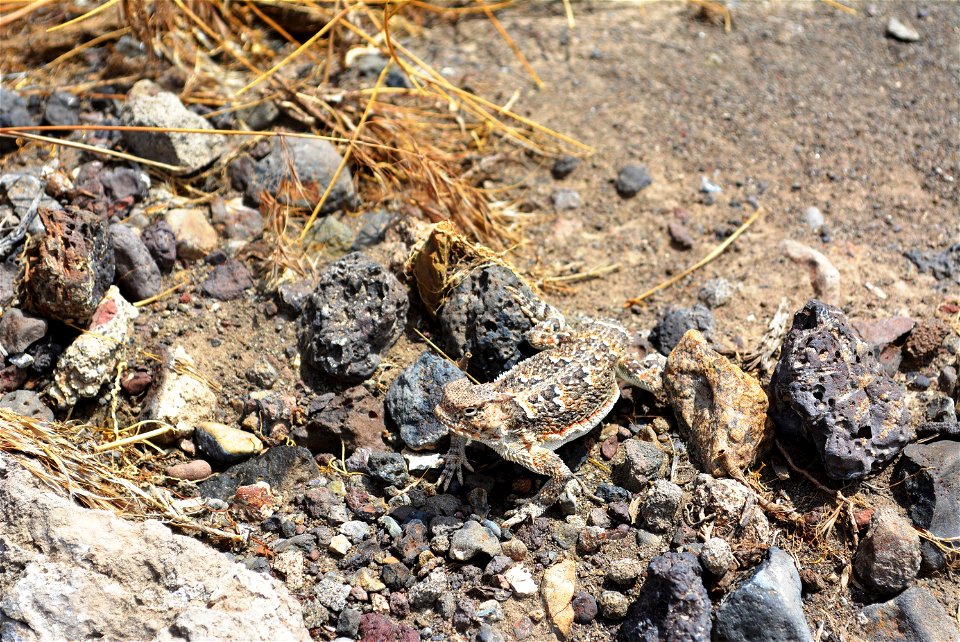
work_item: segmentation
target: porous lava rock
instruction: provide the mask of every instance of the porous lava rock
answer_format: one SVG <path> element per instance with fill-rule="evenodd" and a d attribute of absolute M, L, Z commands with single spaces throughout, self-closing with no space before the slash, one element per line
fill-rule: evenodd
<path fill-rule="evenodd" d="M 648 567 L 646 579 L 621 626 L 617 639 L 621 642 L 632 642 L 636 640 L 658 640 L 664 642 L 706 642 L 710 639 L 711 617 L 711 603 L 701 578 L 702 570 L 696 557 L 690 553 L 669 552 L 652 558 Z"/>

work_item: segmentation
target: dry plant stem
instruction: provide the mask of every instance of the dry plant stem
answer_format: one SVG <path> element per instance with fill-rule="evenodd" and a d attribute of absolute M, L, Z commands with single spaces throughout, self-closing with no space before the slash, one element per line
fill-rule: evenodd
<path fill-rule="evenodd" d="M 639 303 L 653 294 L 672 285 L 711 262 L 723 253 L 733 242 L 765 213 L 762 207 L 758 207 L 731 235 L 699 261 L 673 277 L 662 282 L 656 286 L 637 296 L 626 301 L 623 307 L 627 307 Z"/>
<path fill-rule="evenodd" d="M 119 0 L 107 0 L 107 1 L 82 15 L 55 26 L 47 29 L 46 32 L 49 33 L 71 26 L 96 15 L 118 4 Z"/>
<path fill-rule="evenodd" d="M 427 345 L 444 359 L 455 365 L 462 370 L 464 367 L 447 355 L 444 351 L 421 332 L 418 329 L 414 328 L 414 332 L 423 340 L 427 343 Z M 464 374 L 472 381 L 476 384 L 481 383 L 464 370 Z"/>
<path fill-rule="evenodd" d="M 858 11 L 854 8 L 840 3 L 835 0 L 819 0 L 825 4 L 850 15 L 858 15 Z"/>
<path fill-rule="evenodd" d="M 176 429 L 171 425 L 166 425 L 159 428 L 144 433 L 121 439 L 105 444 L 98 445 L 94 447 L 95 452 L 101 452 L 143 442 L 166 434 Z"/>
<path fill-rule="evenodd" d="M 793 525 L 798 527 L 803 525 L 803 517 L 794 509 L 769 500 L 753 489 L 749 482 L 740 470 L 730 460 L 729 453 L 723 452 L 720 457 L 720 462 L 727 475 L 739 482 L 749 489 L 756 499 L 761 508 L 770 515 L 779 520 Z"/>
<path fill-rule="evenodd" d="M 0 28 L 12 23 L 21 18 L 28 15 L 38 9 L 54 0 L 35 0 L 35 1 L 5 16 L 0 17 Z"/>

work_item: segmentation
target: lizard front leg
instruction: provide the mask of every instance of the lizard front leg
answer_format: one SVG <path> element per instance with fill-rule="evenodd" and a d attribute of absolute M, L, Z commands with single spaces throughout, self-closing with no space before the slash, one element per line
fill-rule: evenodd
<path fill-rule="evenodd" d="M 532 471 L 544 475 L 550 475 L 549 479 L 535 496 L 517 509 L 508 513 L 509 519 L 503 522 L 503 528 L 509 528 L 528 519 L 532 520 L 537 518 L 558 501 L 568 482 L 573 479 L 573 474 L 560 457 L 554 452 L 541 447 L 534 447 L 518 453 L 504 453 L 504 457 L 523 465 Z"/>
<path fill-rule="evenodd" d="M 465 449 L 469 440 L 465 437 L 451 430 L 450 435 L 450 447 L 444 458 L 444 468 L 438 481 L 437 486 L 446 492 L 455 477 L 462 486 L 463 482 L 463 474 L 462 469 L 465 468 L 472 473 L 473 470 L 466 458 Z"/>

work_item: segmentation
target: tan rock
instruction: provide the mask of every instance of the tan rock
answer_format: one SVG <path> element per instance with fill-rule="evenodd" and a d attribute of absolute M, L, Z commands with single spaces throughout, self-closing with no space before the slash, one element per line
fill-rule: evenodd
<path fill-rule="evenodd" d="M 177 256 L 182 259 L 189 260 L 197 260 L 203 258 L 217 247 L 219 240 L 218 234 L 214 228 L 209 222 L 205 211 L 200 209 L 173 209 L 166 212 L 165 219 L 170 226 L 177 241 Z"/>
<path fill-rule="evenodd" d="M 548 568 L 544 573 L 541 589 L 541 594 L 547 613 L 555 627 L 564 637 L 568 637 L 572 626 L 574 614 L 572 604 L 572 600 L 576 587 L 576 564 L 571 560 L 564 560 Z"/>
<path fill-rule="evenodd" d="M 689 330 L 669 355 L 664 373 L 664 383 L 668 398 L 677 416 L 679 428 L 694 462 L 701 470 L 715 476 L 728 476 L 727 463 L 741 471 L 752 463 L 771 434 L 771 426 L 767 420 L 768 399 L 758 381 L 745 373 L 727 359 L 709 347 L 703 335 L 698 330 Z"/>
<path fill-rule="evenodd" d="M 165 472 L 167 476 L 177 479 L 192 481 L 197 481 L 208 478 L 212 473 L 212 468 L 210 464 L 203 460 L 194 460 L 169 466 Z"/>

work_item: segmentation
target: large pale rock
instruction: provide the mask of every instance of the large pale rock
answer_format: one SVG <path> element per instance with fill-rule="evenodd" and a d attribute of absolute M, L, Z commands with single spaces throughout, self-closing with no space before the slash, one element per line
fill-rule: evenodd
<path fill-rule="evenodd" d="M 208 384 L 200 377 L 190 373 L 195 362 L 181 346 L 176 346 L 166 356 L 158 373 L 158 378 L 146 403 L 142 418 L 154 420 L 175 426 L 180 433 L 190 432 L 201 423 L 214 419 L 217 397 Z"/>
<path fill-rule="evenodd" d="M 767 396 L 758 381 L 745 373 L 727 359 L 709 347 L 703 335 L 698 330 L 688 330 L 670 353 L 664 373 L 664 385 L 678 420 L 678 424 L 692 458 L 702 471 L 715 476 L 727 476 L 728 464 L 741 470 L 749 466 L 755 459 L 772 432 L 766 418 L 768 405 Z"/>
<path fill-rule="evenodd" d="M 547 613 L 556 629 L 566 638 L 569 634 L 572 626 L 574 613 L 573 612 L 572 601 L 576 586 L 576 563 L 571 560 L 565 560 L 548 568 L 544 573 L 541 589 L 541 593 Z"/>
<path fill-rule="evenodd" d="M 149 639 L 167 642 L 191 640 L 275 640 L 308 642 L 311 638 L 303 622 L 300 605 L 276 579 L 245 569 L 196 539 L 174 534 L 158 521 L 128 522 L 108 512 L 83 509 L 38 485 L 34 478 L 8 456 L 0 453 L 0 537 L 4 559 L 0 582 L 0 639 L 28 642 L 96 639 L 102 642 Z"/>

